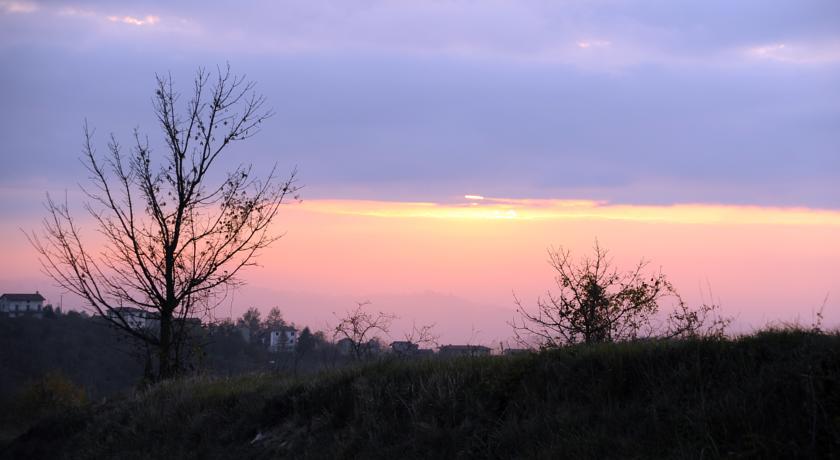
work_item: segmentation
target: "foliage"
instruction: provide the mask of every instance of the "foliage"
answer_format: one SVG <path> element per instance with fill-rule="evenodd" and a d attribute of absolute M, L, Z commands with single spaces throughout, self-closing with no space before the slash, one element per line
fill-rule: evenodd
<path fill-rule="evenodd" d="M 260 310 L 255 307 L 249 307 L 240 319 L 237 320 L 237 325 L 245 327 L 250 333 L 252 337 L 256 337 L 259 335 L 262 323 Z"/>
<path fill-rule="evenodd" d="M 569 347 L 524 355 L 453 360 L 387 361 L 301 379 L 279 379 L 274 375 L 256 375 L 231 379 L 194 378 L 163 384 L 127 399 L 98 406 L 81 418 L 70 414 L 54 423 L 37 427 L 6 450 L 11 458 L 480 458 L 834 458 L 840 455 L 840 352 L 840 336 L 799 330 L 772 330 L 733 340 L 692 339 L 630 342 Z M 56 435 L 54 426 L 74 426 Z"/>
<path fill-rule="evenodd" d="M 77 408 L 86 404 L 88 400 L 85 390 L 70 380 L 62 373 L 53 371 L 25 385 L 16 399 L 19 411 L 33 418 L 41 417 L 46 413 L 54 413 L 70 408 Z"/>
<path fill-rule="evenodd" d="M 100 317 L 83 315 L 72 310 L 66 313 L 56 312 L 41 319 L 33 317 L 8 318 L 0 316 L 0 406 L 13 401 L 19 388 L 52 372 L 57 372 L 76 384 L 84 388 L 92 399 L 110 397 L 144 384 L 143 362 L 137 359 L 138 350 L 135 342 Z M 306 327 L 299 340 L 299 353 L 294 356 L 279 356 L 268 351 L 266 345 L 257 340 L 248 342 L 234 322 L 229 319 L 210 324 L 193 333 L 203 345 L 201 353 L 194 354 L 187 366 L 192 374 L 221 375 L 237 375 L 250 372 L 269 371 L 281 373 L 303 372 L 309 373 L 346 364 L 347 359 L 339 359 L 333 345 L 328 342 L 321 331 L 312 332 Z"/>
<path fill-rule="evenodd" d="M 34 378 L 30 379 L 14 388 L 9 390 L 14 396 L 8 400 L 6 394 L 0 400 L 0 447 L 22 434 L 35 423 L 44 418 L 58 415 L 66 411 L 81 408 L 88 404 L 88 393 L 83 387 L 77 384 L 60 371 L 53 370 Z"/>
<path fill-rule="evenodd" d="M 313 335 L 309 327 L 305 327 L 301 332 L 298 338 L 297 346 L 295 351 L 299 356 L 304 356 L 315 349 L 318 345 L 317 337 Z"/>
<path fill-rule="evenodd" d="M 549 262 L 556 273 L 555 281 L 557 292 L 548 291 L 545 297 L 537 299 L 536 312 L 525 308 L 519 299 L 515 298 L 521 320 L 511 323 L 520 342 L 527 344 L 536 339 L 541 346 L 551 348 L 577 343 L 591 344 L 654 337 L 669 338 L 699 336 L 722 337 L 729 320 L 717 316 L 718 307 L 714 304 L 691 308 L 683 301 L 662 272 L 645 273 L 648 263 L 642 259 L 632 270 L 622 272 L 616 268 L 608 254 L 596 241 L 593 255 L 584 257 L 578 261 L 573 260 L 570 251 L 563 248 L 549 249 Z M 660 316 L 662 303 L 667 300 L 673 301 L 674 306 L 663 322 Z"/>
<path fill-rule="evenodd" d="M 272 307 L 264 321 L 262 327 L 267 330 L 275 330 L 286 326 L 286 322 L 283 318 L 281 310 L 277 307 Z"/>
<path fill-rule="evenodd" d="M 219 70 L 215 79 L 202 69 L 197 72 L 190 98 L 182 109 L 171 76 L 158 76 L 153 106 L 164 138 L 164 153 L 156 155 L 147 138 L 135 130 L 132 149 L 125 150 L 112 134 L 106 156 L 97 155 L 92 130 L 85 126 L 83 160 L 90 174 L 91 187 L 82 188 L 88 199 L 84 206 L 105 240 L 103 247 L 94 248 L 83 239 L 80 228 L 67 202 L 61 203 L 47 197 L 43 232 L 27 234 L 38 254 L 44 271 L 66 290 L 83 298 L 91 309 L 124 332 L 156 350 L 158 378 L 169 378 L 182 370 L 182 347 L 188 346 L 188 319 L 205 316 L 219 304 L 229 288 L 242 283 L 238 276 L 243 268 L 254 265 L 256 256 L 279 237 L 268 229 L 286 196 L 296 195 L 295 173 L 281 181 L 273 168 L 262 180 L 255 176 L 251 166 L 241 165 L 218 179 L 217 163 L 229 146 L 257 134 L 263 121 L 273 114 L 264 108 L 265 99 L 254 92 L 254 84 L 232 74 L 229 69 Z M 135 327 L 124 306 L 144 310 L 144 316 L 158 322 L 157 328 Z"/>

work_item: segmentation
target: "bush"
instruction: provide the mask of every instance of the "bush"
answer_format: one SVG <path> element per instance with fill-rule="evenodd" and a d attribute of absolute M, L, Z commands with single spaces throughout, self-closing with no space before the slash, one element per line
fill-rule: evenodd
<path fill-rule="evenodd" d="M 535 311 L 525 308 L 518 298 L 514 298 L 521 319 L 511 323 L 518 341 L 529 346 L 538 345 L 542 348 L 554 348 L 577 343 L 591 344 L 653 338 L 724 337 L 725 330 L 732 319 L 719 316 L 719 305 L 709 304 L 691 307 L 685 303 L 665 275 L 660 272 L 646 273 L 647 261 L 643 260 L 629 271 L 622 271 L 614 266 L 608 252 L 596 241 L 593 255 L 584 257 L 578 261 L 573 260 L 568 249 L 560 248 L 548 250 L 550 264 L 555 271 L 556 293 L 548 291 L 544 297 L 538 298 Z M 673 305 L 669 310 L 663 309 L 663 304 L 669 299 Z"/>
<path fill-rule="evenodd" d="M 38 419 L 72 408 L 78 408 L 87 404 L 88 400 L 87 394 L 84 388 L 76 384 L 60 372 L 49 372 L 40 378 L 30 382 L 21 390 L 17 398 L 17 402 L 19 417 Z"/>
<path fill-rule="evenodd" d="M 60 372 L 54 371 L 27 382 L 18 392 L 0 400 L 0 447 L 5 445 L 28 430 L 31 426 L 47 418 L 63 415 L 70 409 L 80 408 L 87 405 L 88 399 L 87 392 Z"/>

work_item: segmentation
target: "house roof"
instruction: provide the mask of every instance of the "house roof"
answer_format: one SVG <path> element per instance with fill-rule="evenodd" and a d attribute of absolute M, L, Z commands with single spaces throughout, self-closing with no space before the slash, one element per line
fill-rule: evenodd
<path fill-rule="evenodd" d="M 128 316 L 132 316 L 139 317 L 147 319 L 159 319 L 159 313 L 154 311 L 149 311 L 138 308 L 132 307 L 116 307 L 107 311 L 107 315 L 111 317 Z"/>
<path fill-rule="evenodd" d="M 460 350 L 467 350 L 471 351 L 484 350 L 491 350 L 490 348 L 485 346 L 479 345 L 445 345 L 440 347 L 441 350 L 453 350 L 451 351 Z"/>
<path fill-rule="evenodd" d="M 146 311 L 142 309 L 134 307 L 117 307 L 109 310 L 108 309 L 108 313 L 115 315 L 118 313 L 123 314 L 146 314 Z"/>
<path fill-rule="evenodd" d="M 43 301 L 46 299 L 37 292 L 33 294 L 23 293 L 4 293 L 0 298 L 9 301 Z"/>

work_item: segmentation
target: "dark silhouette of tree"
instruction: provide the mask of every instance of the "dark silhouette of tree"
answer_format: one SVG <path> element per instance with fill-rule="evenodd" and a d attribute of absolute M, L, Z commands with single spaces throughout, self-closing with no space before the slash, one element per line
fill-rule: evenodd
<path fill-rule="evenodd" d="M 60 312 L 59 310 L 58 314 L 51 304 L 47 304 L 42 310 L 42 316 L 45 318 L 53 318 L 61 313 Z"/>
<path fill-rule="evenodd" d="M 309 327 L 304 327 L 299 336 L 297 346 L 295 350 L 298 356 L 302 357 L 314 350 L 317 345 L 317 341 L 311 331 Z"/>
<path fill-rule="evenodd" d="M 534 338 L 543 347 L 557 347 L 568 344 L 581 343 L 587 344 L 628 340 L 644 337 L 669 338 L 695 336 L 722 336 L 730 320 L 717 315 L 718 305 L 710 304 L 691 309 L 681 298 L 662 272 L 646 273 L 647 262 L 642 260 L 633 269 L 626 272 L 619 271 L 613 264 L 608 254 L 596 241 L 593 255 L 574 261 L 569 250 L 560 248 L 548 250 L 550 264 L 556 273 L 555 280 L 557 292 L 548 291 L 545 297 L 537 298 L 536 311 L 530 311 L 515 297 L 520 319 L 511 323 L 519 342 L 530 343 Z M 664 318 L 661 313 L 661 304 L 670 299 L 674 307 Z"/>
<path fill-rule="evenodd" d="M 255 307 L 250 307 L 237 321 L 237 325 L 245 327 L 249 332 L 249 336 L 250 340 L 257 341 L 259 338 L 261 327 L 261 312 Z"/>
<path fill-rule="evenodd" d="M 357 360 L 367 359 L 380 344 L 375 336 L 377 331 L 388 335 L 391 323 L 397 317 L 383 312 L 372 313 L 365 311 L 364 307 L 371 302 L 359 302 L 355 309 L 347 311 L 344 317 L 339 318 L 339 322 L 334 329 L 333 335 L 334 339 L 350 339 L 352 356 Z"/>
<path fill-rule="evenodd" d="M 277 307 L 273 307 L 268 314 L 263 322 L 263 327 L 268 333 L 272 330 L 276 330 L 287 325 L 283 318 L 281 310 Z"/>
<path fill-rule="evenodd" d="M 275 168 L 259 179 L 249 165 L 241 165 L 223 175 L 216 166 L 228 146 L 254 136 L 272 112 L 264 108 L 265 99 L 254 92 L 255 83 L 231 74 L 228 66 L 214 76 L 202 69 L 197 72 L 190 98 L 183 107 L 170 76 L 158 76 L 153 105 L 165 142 L 160 154 L 153 151 L 147 138 L 135 130 L 132 149 L 125 150 L 112 134 L 106 155 L 99 156 L 94 147 L 93 132 L 85 123 L 83 161 L 89 171 L 91 185 L 82 188 L 88 199 L 84 206 L 105 239 L 102 247 L 87 244 L 65 198 L 63 204 L 47 196 L 43 232 L 27 234 L 39 254 L 43 270 L 63 288 L 82 297 L 94 312 L 156 351 L 156 378 L 170 378 L 181 370 L 181 349 L 188 335 L 187 320 L 209 314 L 233 286 L 241 285 L 240 270 L 253 265 L 258 254 L 281 236 L 270 231 L 270 226 L 285 198 L 297 195 L 294 170 L 287 179 L 279 179 Z M 122 307 L 135 307 L 159 322 L 156 328 L 134 328 Z"/>

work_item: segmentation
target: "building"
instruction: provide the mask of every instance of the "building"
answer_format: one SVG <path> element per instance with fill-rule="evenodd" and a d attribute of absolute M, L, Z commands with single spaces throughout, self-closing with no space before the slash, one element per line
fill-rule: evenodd
<path fill-rule="evenodd" d="M 245 325 L 238 325 L 234 327 L 237 332 L 238 332 L 242 339 L 245 343 L 250 343 L 251 341 L 251 331 L 249 327 Z"/>
<path fill-rule="evenodd" d="M 366 359 L 380 355 L 383 351 L 383 345 L 380 339 L 376 337 L 374 337 L 363 343 L 358 343 L 349 338 L 342 338 L 335 343 L 336 348 L 340 355 L 347 356 L 352 356 L 357 359 Z"/>
<path fill-rule="evenodd" d="M 155 312 L 150 312 L 142 309 L 131 307 L 119 307 L 112 310 L 108 310 L 107 314 L 109 318 L 119 323 L 123 322 L 129 327 L 136 330 L 145 329 L 156 329 L 159 325 L 159 315 Z"/>
<path fill-rule="evenodd" d="M 189 317 L 184 319 L 178 318 L 173 319 L 173 327 L 178 328 L 176 327 L 182 326 L 184 330 L 187 330 L 193 332 L 200 330 L 203 326 L 201 319 L 196 317 Z M 155 321 L 155 325 L 157 325 L 157 314 L 154 314 Z"/>
<path fill-rule="evenodd" d="M 439 355 L 442 357 L 478 356 L 485 356 L 490 355 L 491 350 L 489 347 L 478 345 L 446 345 L 439 348 Z"/>
<path fill-rule="evenodd" d="M 383 351 L 383 343 L 378 337 L 371 338 L 363 347 L 362 351 L 364 355 L 368 357 L 373 356 L 380 355 Z"/>
<path fill-rule="evenodd" d="M 409 341 L 393 341 L 390 345 L 392 352 L 398 355 L 405 355 L 405 356 L 417 354 L 419 348 L 418 344 L 413 343 Z"/>
<path fill-rule="evenodd" d="M 269 332 L 269 351 L 275 352 L 286 351 L 291 351 L 296 348 L 298 337 L 298 332 L 296 328 L 289 326 L 283 326 Z"/>
<path fill-rule="evenodd" d="M 346 356 L 354 354 L 355 346 L 354 342 L 349 338 L 342 338 L 336 342 L 336 348 L 341 355 Z"/>
<path fill-rule="evenodd" d="M 397 356 L 407 358 L 419 358 L 423 357 L 426 358 L 434 356 L 434 350 L 430 349 L 419 348 L 419 344 L 414 343 L 410 341 L 395 341 L 390 344 L 391 352 Z"/>
<path fill-rule="evenodd" d="M 28 315 L 40 316 L 44 305 L 45 298 L 36 291 L 34 294 L 17 294 L 13 293 L 0 295 L 0 314 L 6 315 L 10 317 L 14 317 Z"/>

